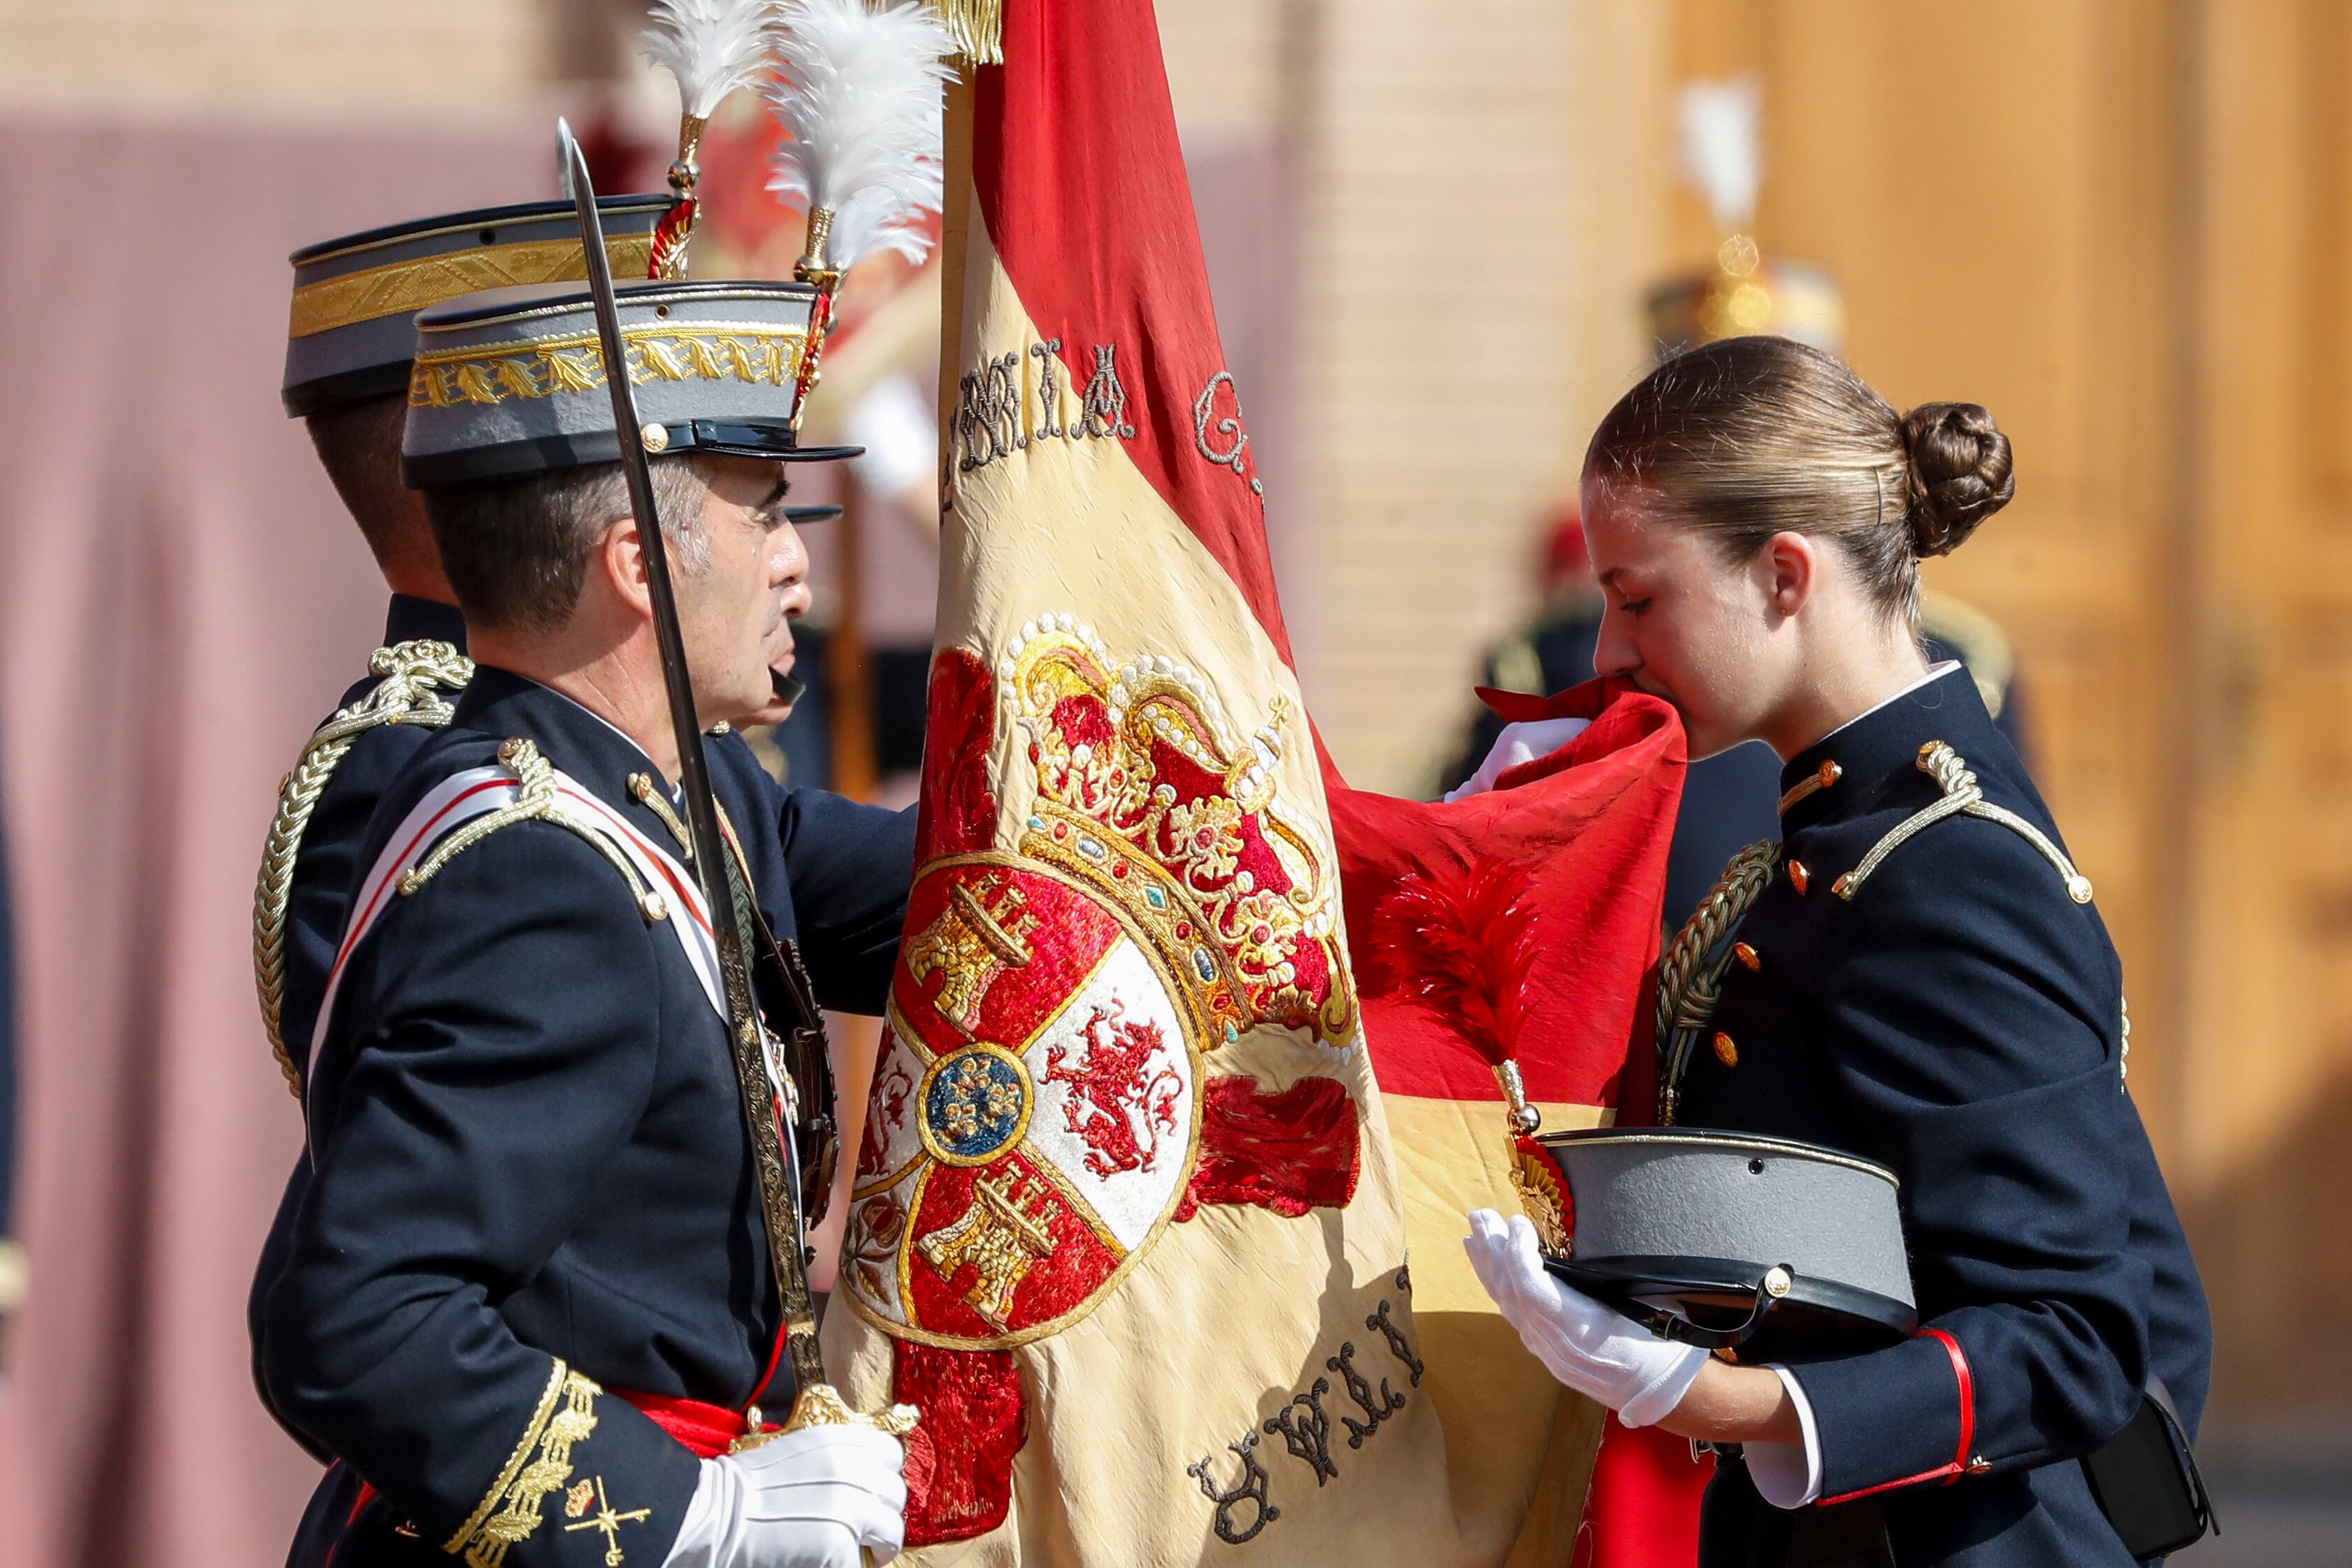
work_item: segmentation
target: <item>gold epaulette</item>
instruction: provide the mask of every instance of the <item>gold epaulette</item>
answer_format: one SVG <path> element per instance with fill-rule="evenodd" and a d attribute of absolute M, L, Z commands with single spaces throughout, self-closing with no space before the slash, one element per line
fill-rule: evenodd
<path fill-rule="evenodd" d="M 289 1089 L 299 1101 L 302 1094 L 301 1071 L 290 1056 L 282 1035 L 286 924 L 297 856 L 311 816 L 341 761 L 362 733 L 387 725 L 406 724 L 426 728 L 446 727 L 455 709 L 441 694 L 460 692 L 471 680 L 475 664 L 445 641 L 412 640 L 380 648 L 370 658 L 370 671 L 382 678 L 365 697 L 338 711 L 312 734 L 292 770 L 283 780 L 257 881 L 254 911 L 255 977 L 267 1037 Z"/>
<path fill-rule="evenodd" d="M 530 739 L 517 737 L 502 743 L 496 760 L 514 776 L 519 785 L 519 798 L 511 804 L 476 818 L 446 835 L 424 860 L 404 875 L 398 888 L 402 897 L 412 896 L 457 855 L 503 828 L 525 821 L 543 821 L 566 829 L 594 848 L 625 878 L 642 918 L 649 925 L 667 918 L 667 901 L 646 883 L 607 831 L 563 807 L 557 791 L 555 768 Z"/>
<path fill-rule="evenodd" d="M 1775 876 L 1780 844 L 1768 839 L 1742 849 L 1728 862 L 1715 886 L 1679 931 L 1661 964 L 1654 1028 L 1659 1072 L 1658 1115 L 1662 1124 L 1674 1125 L 1680 1096 L 1679 1085 L 1690 1042 L 1713 1015 L 1730 952 L 1717 953 Z"/>
<path fill-rule="evenodd" d="M 1841 900 L 1851 901 L 1864 882 L 1897 849 L 1928 827 L 1950 817 L 1964 814 L 1996 822 L 2024 837 L 2059 873 L 2073 901 L 2086 905 L 2093 898 L 2093 886 L 2049 836 L 2019 814 L 1987 800 L 1976 776 L 1951 747 L 1938 740 L 1922 745 L 1916 758 L 1916 768 L 1935 779 L 1943 792 L 1938 800 L 1899 823 L 1876 843 L 1853 869 L 1838 878 L 1831 890 Z"/>

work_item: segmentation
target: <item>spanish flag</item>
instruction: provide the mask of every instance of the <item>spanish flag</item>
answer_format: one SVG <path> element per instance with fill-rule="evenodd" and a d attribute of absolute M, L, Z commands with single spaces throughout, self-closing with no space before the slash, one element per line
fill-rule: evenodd
<path fill-rule="evenodd" d="M 1251 435 L 1216 330 L 1150 0 L 1003 0 L 999 37 L 980 6 L 965 39 L 982 58 L 950 93 L 945 236 L 943 572 L 913 892 L 858 1157 L 826 1341 L 828 1364 L 854 1405 L 917 1405 L 937 1462 L 908 1511 L 919 1563 L 1490 1564 L 1564 1561 L 1598 1429 L 1596 1412 L 1563 1395 L 1475 1291 L 1458 1244 L 1466 1207 L 1513 1200 L 1517 1158 L 1493 1058 L 1512 1050 L 1553 1126 L 1604 1115 L 1643 1009 L 1635 995 L 1656 950 L 1659 872 L 1678 786 L 1679 735 L 1662 704 L 1598 687 L 1567 696 L 1598 722 L 1505 795 L 1447 809 L 1353 794 L 1329 770 L 1305 713 L 1272 581 Z M 1513 1027 L 1465 1032 L 1433 976 L 1464 922 L 1511 938 L 1468 988 Z"/>

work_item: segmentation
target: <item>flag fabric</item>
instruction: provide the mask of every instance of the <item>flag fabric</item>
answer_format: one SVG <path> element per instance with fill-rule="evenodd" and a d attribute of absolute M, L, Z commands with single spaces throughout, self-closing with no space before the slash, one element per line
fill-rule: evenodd
<path fill-rule="evenodd" d="M 1685 759 L 1679 725 L 1663 702 L 1599 681 L 1550 698 L 1483 693 L 1507 721 L 1577 716 L 1595 722 L 1557 753 L 1502 775 L 1498 790 L 1448 806 L 1400 800 L 1333 785 L 1331 801 L 1360 1001 L 1400 1174 L 1427 1394 L 1441 1414 L 1457 1507 L 1517 1525 L 1507 1562 L 1591 1564 L 1597 1543 L 1648 1540 L 1646 1526 L 1622 1504 L 1588 1516 L 1585 1499 L 1605 1411 L 1560 1387 L 1525 1349 L 1476 1281 L 1460 1244 L 1467 1209 L 1518 1203 L 1504 1091 L 1489 1063 L 1498 1041 L 1468 1019 L 1483 1009 L 1507 1015 L 1505 1042 L 1546 1131 L 1587 1127 L 1612 1119 L 1622 1098 L 1637 1119 L 1646 1119 L 1652 1068 L 1650 1028 L 1665 865 Z M 1486 976 L 1472 996 L 1429 983 L 1432 968 Z"/>
<path fill-rule="evenodd" d="M 1657 883 L 1678 779 L 1680 737 L 1664 706 L 1635 693 L 1584 690 L 1596 726 L 1505 796 L 1446 810 L 1347 791 L 1307 725 L 1273 585 L 1251 438 L 1220 346 L 1149 0 L 1003 0 L 1001 66 L 975 67 L 950 95 L 944 249 L 942 584 L 909 916 L 884 1028 L 824 1338 L 829 1368 L 854 1405 L 915 1404 L 937 1461 L 908 1506 L 908 1538 L 919 1563 L 1491 1563 L 1559 1561 L 1541 1550 L 1572 1531 L 1598 1421 L 1563 1395 L 1490 1312 L 1459 1295 L 1461 1201 L 1512 1201 L 1501 1101 L 1486 1063 L 1430 1009 L 1406 938 L 1375 954 L 1353 925 L 1397 926 L 1368 885 L 1410 883 L 1425 923 L 1467 875 L 1538 948 L 1508 999 L 1557 1125 L 1601 1115 L 1644 1009 L 1633 995 L 1656 950 Z M 1392 1080 L 1434 1153 L 1400 1156 L 1383 1091 Z M 1446 1303 L 1428 1319 L 1432 1271 Z"/>
<path fill-rule="evenodd" d="M 1715 1469 L 1713 1456 L 1694 1454 L 1688 1440 L 1654 1427 L 1630 1429 L 1611 1418 L 1592 1473 L 1574 1568 L 1690 1568 L 1697 1562 L 1701 1499 Z"/>

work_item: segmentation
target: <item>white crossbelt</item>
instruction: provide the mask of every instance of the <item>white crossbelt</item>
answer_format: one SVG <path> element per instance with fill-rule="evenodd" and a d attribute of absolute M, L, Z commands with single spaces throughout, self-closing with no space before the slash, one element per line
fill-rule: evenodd
<path fill-rule="evenodd" d="M 508 768 L 493 766 L 459 772 L 431 789 L 404 818 L 359 889 L 331 972 L 310 1045 L 306 1082 L 315 1082 L 320 1051 L 327 1034 L 340 987 L 352 956 L 397 895 L 400 883 L 449 834 L 474 819 L 515 804 L 520 795 L 520 783 Z M 559 770 L 555 774 L 556 812 L 615 844 L 653 888 L 662 890 L 672 913 L 664 923 L 673 930 L 712 1008 L 723 1020 L 727 1017 L 709 912 L 694 878 L 666 852 L 608 805 Z"/>

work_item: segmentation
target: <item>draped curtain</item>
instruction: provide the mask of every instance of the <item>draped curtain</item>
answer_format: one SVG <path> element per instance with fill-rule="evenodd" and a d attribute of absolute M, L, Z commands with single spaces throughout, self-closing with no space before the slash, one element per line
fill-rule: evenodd
<path fill-rule="evenodd" d="M 362 542 L 277 396 L 295 246 L 422 213 L 552 195 L 552 130 L 533 120 L 449 129 L 72 120 L 0 118 L 0 756 L 16 924 L 21 1089 L 16 1231 L 30 1253 L 31 1297 L 10 1328 L 0 1418 L 0 1555 L 18 1568 L 167 1563 L 195 1568 L 279 1563 L 317 1469 L 267 1417 L 251 1389 L 243 1310 L 254 1258 L 299 1138 L 299 1121 L 259 1030 L 249 958 L 252 882 L 279 775 L 381 636 L 384 591 Z"/>

